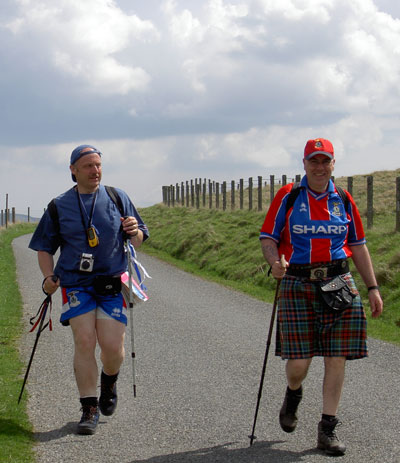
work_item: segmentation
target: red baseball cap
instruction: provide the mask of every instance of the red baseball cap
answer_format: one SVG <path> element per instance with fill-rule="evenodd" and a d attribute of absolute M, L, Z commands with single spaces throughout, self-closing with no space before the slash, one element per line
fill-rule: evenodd
<path fill-rule="evenodd" d="M 321 138 L 316 139 L 308 140 L 305 147 L 304 152 L 304 159 L 308 160 L 318 154 L 322 154 L 332 159 L 334 158 L 334 151 L 332 143 L 328 140 Z"/>

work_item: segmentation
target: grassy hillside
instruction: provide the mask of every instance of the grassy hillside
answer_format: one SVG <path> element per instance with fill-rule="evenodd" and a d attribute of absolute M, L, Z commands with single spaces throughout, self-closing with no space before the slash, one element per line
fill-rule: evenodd
<path fill-rule="evenodd" d="M 271 277 L 267 277 L 268 268 L 261 254 L 258 237 L 265 213 L 245 210 L 229 211 L 184 208 L 180 207 L 169 208 L 159 204 L 142 210 L 141 213 L 151 232 L 151 237 L 142 248 L 145 252 L 157 256 L 193 273 L 224 284 L 271 303 L 276 282 Z M 369 319 L 369 335 L 384 340 L 400 344 L 400 306 L 398 302 L 400 295 L 400 275 L 399 271 L 400 255 L 400 233 L 395 233 L 395 177 L 400 175 L 400 171 L 374 173 L 374 227 L 367 231 L 368 246 L 372 256 L 378 280 L 385 303 L 384 315 L 378 320 Z M 365 176 L 356 176 L 354 180 L 353 194 L 358 202 L 361 213 L 366 214 Z M 368 301 L 367 293 L 353 265 L 352 270 L 364 301 Z M 346 187 L 346 179 L 337 179 L 337 183 Z M 263 197 L 269 197 L 267 190 Z"/>

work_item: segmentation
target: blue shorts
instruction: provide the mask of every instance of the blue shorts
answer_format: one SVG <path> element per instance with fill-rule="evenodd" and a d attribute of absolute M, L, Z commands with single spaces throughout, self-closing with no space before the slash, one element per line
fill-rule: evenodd
<path fill-rule="evenodd" d="M 60 321 L 64 326 L 69 325 L 69 319 L 89 312 L 96 309 L 96 318 L 111 318 L 127 325 L 127 311 L 122 294 L 107 296 L 100 296 L 95 292 L 93 287 L 74 287 L 62 288 L 62 312 Z"/>

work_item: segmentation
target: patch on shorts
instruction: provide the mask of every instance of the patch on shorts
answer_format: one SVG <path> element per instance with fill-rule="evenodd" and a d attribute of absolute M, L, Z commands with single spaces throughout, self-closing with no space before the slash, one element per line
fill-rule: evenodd
<path fill-rule="evenodd" d="M 79 291 L 70 291 L 72 292 L 68 293 L 69 305 L 71 308 L 74 308 L 80 305 L 81 303 L 76 295 L 79 294 Z"/>

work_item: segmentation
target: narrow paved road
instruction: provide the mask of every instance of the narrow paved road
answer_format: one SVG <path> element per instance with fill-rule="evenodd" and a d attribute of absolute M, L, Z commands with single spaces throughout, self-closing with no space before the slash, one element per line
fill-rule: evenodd
<path fill-rule="evenodd" d="M 119 405 L 114 417 L 102 417 L 95 436 L 79 436 L 75 434 L 75 426 L 80 417 L 79 404 L 72 368 L 72 342 L 70 329 L 59 325 L 60 297 L 58 292 L 53 298 L 53 331 L 42 334 L 31 370 L 28 386 L 30 416 L 34 426 L 39 462 L 146 463 L 192 463 L 325 462 L 327 457 L 316 449 L 316 430 L 320 415 L 322 367 L 322 359 L 315 359 L 305 384 L 305 397 L 301 405 L 298 429 L 291 436 L 280 430 L 277 418 L 285 389 L 284 362 L 274 356 L 271 348 L 256 434 L 259 438 L 250 449 L 248 436 L 251 431 L 271 309 L 269 305 L 185 273 L 165 263 L 141 254 L 140 259 L 153 278 L 147 282 L 150 301 L 135 306 L 134 316 L 137 363 L 137 398 L 133 399 L 129 332 L 126 341 L 127 358 L 121 372 L 119 384 Z M 348 445 L 347 454 L 338 460 L 356 463 L 398 463 L 400 454 L 399 425 L 400 370 L 398 347 L 370 339 L 370 358 L 348 363 L 340 415 L 343 424 L 338 433 Z M 23 295 L 26 331 L 21 340 L 22 356 L 27 362 L 36 334 L 29 334 L 27 320 L 37 309 L 43 297 L 40 288 L 42 278 L 36 263 L 36 254 L 26 248 L 29 236 L 14 240 L 20 288 Z"/>

